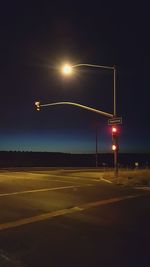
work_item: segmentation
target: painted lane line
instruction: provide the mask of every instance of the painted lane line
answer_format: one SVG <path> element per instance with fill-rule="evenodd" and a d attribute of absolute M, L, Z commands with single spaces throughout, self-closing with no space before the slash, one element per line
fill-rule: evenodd
<path fill-rule="evenodd" d="M 23 219 L 18 220 L 16 221 L 0 224 L 0 231 L 6 229 L 8 229 L 23 225 L 28 224 L 29 224 L 45 220 L 56 217 L 64 215 L 75 212 L 80 211 L 82 210 L 79 208 L 74 207 L 74 208 L 60 210 L 39 215 Z"/>
<path fill-rule="evenodd" d="M 100 181 L 95 178 L 85 177 L 79 176 L 81 177 L 68 175 L 62 174 L 63 175 L 52 174 L 48 174 L 49 178 L 51 175 L 52 177 L 63 178 L 61 179 L 65 178 L 69 180 L 71 179 L 76 180 L 89 181 L 93 181 L 95 182 Z"/>
<path fill-rule="evenodd" d="M 104 181 L 108 183 L 112 183 L 112 181 L 102 178 L 99 179 L 102 181 Z"/>
<path fill-rule="evenodd" d="M 21 191 L 8 193 L 4 193 L 0 194 L 0 198 L 1 197 L 16 195 L 24 194 L 33 193 L 43 192 L 52 191 L 61 190 L 73 188 L 86 187 L 84 186 L 80 186 L 76 185 L 78 186 L 67 186 L 61 187 L 49 188 L 37 189 L 33 190 Z M 92 186 L 90 185 L 85 185 L 88 186 Z"/>
<path fill-rule="evenodd" d="M 111 204 L 122 201 L 135 198 L 142 196 L 143 196 L 143 194 L 139 194 L 137 195 L 129 195 L 121 197 L 118 197 L 107 199 L 102 200 L 94 202 L 88 203 L 81 205 L 80 206 L 81 208 L 85 210 L 86 209 L 87 209 L 103 205 Z"/>
<path fill-rule="evenodd" d="M 79 182 L 71 181 L 65 180 L 51 179 L 47 179 L 47 181 L 52 182 L 58 182 L 62 183 L 75 184 L 79 184 Z M 40 180 L 42 180 L 41 178 Z"/>
<path fill-rule="evenodd" d="M 5 179 L 8 178 L 12 179 L 15 180 L 13 179 L 20 180 L 18 179 L 22 180 L 23 179 L 27 181 L 30 180 L 30 181 L 33 180 L 42 181 L 46 182 L 44 181 L 51 182 L 58 182 L 72 184 L 79 184 L 79 182 L 71 181 L 69 179 L 67 180 L 61 180 L 55 179 L 55 177 L 52 179 L 47 179 L 50 177 L 47 175 L 44 177 L 43 178 L 33 177 L 29 176 L 31 177 L 19 177 L 21 176 L 17 177 L 15 176 L 11 176 L 5 175 L 7 176 L 3 177 L 3 181 L 7 182 L 6 181 Z"/>
<path fill-rule="evenodd" d="M 144 187 L 140 186 L 142 187 L 138 186 L 140 187 L 134 187 L 134 189 L 137 189 L 140 190 L 138 189 L 143 190 L 150 190 L 150 187 Z"/>
<path fill-rule="evenodd" d="M 80 182 L 70 181 L 71 179 L 76 180 L 81 180 L 86 182 L 86 180 L 89 181 L 98 182 L 99 180 L 92 178 L 79 177 L 64 175 L 47 174 L 43 174 L 37 173 L 36 174 L 28 172 L 28 173 L 21 173 L 17 172 L 15 173 L 20 175 L 18 176 L 10 174 L 11 175 L 7 174 L 4 175 L 0 174 L 0 178 L 2 176 L 3 179 L 7 178 L 12 179 L 21 180 L 23 179 L 27 180 L 31 180 L 52 181 L 57 181 L 67 183 L 78 183 Z M 67 180 L 56 180 L 55 177 L 58 178 L 64 179 L 64 178 Z M 41 176 L 43 177 L 41 178 L 37 177 L 35 176 Z M 54 178 L 52 179 L 48 179 L 52 177 Z M 34 176 L 36 177 L 32 177 L 30 176 Z"/>
<path fill-rule="evenodd" d="M 11 260 L 1 249 L 0 252 L 0 258 L 1 258 L 8 262 L 11 262 Z"/>
<path fill-rule="evenodd" d="M 13 259 L 8 255 L 9 254 L 4 251 L 0 249 L 0 263 L 2 259 L 2 262 L 5 264 L 3 265 L 2 263 L 2 266 L 19 266 L 17 267 L 22 266 L 22 267 L 25 265 L 22 265 L 22 263 L 15 259 Z"/>
<path fill-rule="evenodd" d="M 71 208 L 59 210 L 51 212 L 38 215 L 31 217 L 26 218 L 17 220 L 16 221 L 8 222 L 0 224 L 0 231 L 13 228 L 16 227 L 33 223 L 50 219 L 56 217 L 83 211 L 88 209 L 91 208 L 97 207 L 99 206 L 111 204 L 126 200 L 131 199 L 132 199 L 146 195 L 144 194 L 139 194 L 137 195 L 129 195 L 122 197 L 117 197 L 109 199 L 101 200 L 100 201 L 83 204 L 77 207 L 77 206 Z"/>

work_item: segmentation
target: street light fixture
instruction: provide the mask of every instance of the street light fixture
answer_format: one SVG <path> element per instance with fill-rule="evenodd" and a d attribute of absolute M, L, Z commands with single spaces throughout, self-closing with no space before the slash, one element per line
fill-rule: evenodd
<path fill-rule="evenodd" d="M 67 64 L 65 64 L 62 68 L 62 73 L 66 75 L 70 75 L 72 73 L 72 69 L 73 70 L 71 65 Z"/>

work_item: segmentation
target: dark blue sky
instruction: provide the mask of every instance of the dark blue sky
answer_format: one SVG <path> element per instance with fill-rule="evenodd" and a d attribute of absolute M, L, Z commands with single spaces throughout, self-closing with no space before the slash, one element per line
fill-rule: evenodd
<path fill-rule="evenodd" d="M 82 63 L 117 66 L 117 114 L 123 117 L 123 124 L 120 128 L 120 152 L 150 152 L 150 121 L 149 102 L 150 97 L 149 62 L 150 54 L 149 49 L 150 45 L 149 28 L 150 23 L 149 15 L 150 5 L 147 0 L 140 3 L 133 3 L 126 1 L 112 1 L 105 3 L 101 1 L 8 1 L 0 6 L 0 31 L 1 35 L 0 50 L 1 65 L 0 78 L 0 117 L 1 121 L 0 134 L 0 150 L 49 151 L 54 151 L 78 153 L 95 153 L 95 134 L 97 126 L 99 135 L 99 151 L 106 152 L 111 151 L 111 134 L 107 123 L 107 119 L 92 113 L 74 107 L 64 106 L 44 108 L 39 112 L 34 111 L 34 101 L 39 100 L 43 103 L 62 101 L 71 101 L 113 113 L 113 76 L 111 71 L 90 69 L 76 69 L 76 75 L 67 79 L 61 76 L 58 68 L 65 60 L 73 64 Z"/>

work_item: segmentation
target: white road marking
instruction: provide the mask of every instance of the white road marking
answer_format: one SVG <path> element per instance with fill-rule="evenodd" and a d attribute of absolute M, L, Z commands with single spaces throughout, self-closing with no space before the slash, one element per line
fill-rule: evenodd
<path fill-rule="evenodd" d="M 77 183 L 75 184 L 79 183 L 74 181 L 70 181 L 71 179 L 74 180 L 81 180 L 82 182 L 85 181 L 91 181 L 98 182 L 99 180 L 94 178 L 78 177 L 66 175 L 48 174 L 41 173 L 37 173 L 27 172 L 29 173 L 23 172 L 13 172 L 13 174 L 11 173 L 4 174 L 0 174 L 0 181 L 2 177 L 5 182 L 5 178 L 14 179 L 19 180 L 17 179 L 34 180 L 46 181 L 44 180 L 51 181 L 56 181 L 64 183 Z M 61 178 L 60 180 L 57 179 L 57 181 L 55 178 Z M 36 176 L 40 176 L 42 178 L 40 178 Z M 62 180 L 65 178 L 67 180 Z M 53 179 L 50 178 L 53 177 Z"/>
<path fill-rule="evenodd" d="M 99 179 L 108 183 L 112 183 L 112 181 L 102 178 Z"/>
<path fill-rule="evenodd" d="M 11 260 L 1 249 L 0 252 L 0 258 L 1 258 L 8 262 L 11 262 Z"/>
<path fill-rule="evenodd" d="M 8 193 L 4 193 L 0 194 L 0 198 L 1 197 L 16 195 L 24 194 L 33 193 L 43 192 L 52 191 L 61 190 L 73 188 L 85 187 L 85 185 L 84 186 L 77 185 L 75 186 L 68 186 L 60 187 L 48 188 L 38 189 L 23 191 L 14 192 Z M 92 186 L 90 185 L 86 185 L 87 186 Z"/>
<path fill-rule="evenodd" d="M 150 191 L 150 187 L 134 187 L 134 189 L 139 189 L 148 191 L 149 189 Z"/>
<path fill-rule="evenodd" d="M 9 257 L 8 253 L 7 253 L 0 249 L 0 260 L 2 260 L 2 261 L 5 265 L 6 266 L 19 266 L 17 267 L 21 266 L 25 266 L 23 264 L 18 261 L 15 260 L 10 257 Z"/>
<path fill-rule="evenodd" d="M 82 177 L 81 175 L 81 177 L 68 175 L 67 173 L 67 175 L 63 174 L 62 175 L 52 174 L 48 173 L 50 174 L 37 174 L 41 176 L 42 175 L 46 176 L 50 178 L 50 177 L 54 177 L 54 181 L 56 176 L 56 178 L 61 178 L 61 179 L 65 178 L 69 180 L 71 179 L 76 180 L 82 180 L 82 182 L 85 181 L 91 181 L 98 182 L 99 180 L 95 178 L 86 177 Z M 31 174 L 33 174 L 32 172 Z"/>
<path fill-rule="evenodd" d="M 139 194 L 137 195 L 129 195 L 121 197 L 117 197 L 109 199 L 102 200 L 94 202 L 83 204 L 77 207 L 76 206 L 71 208 L 59 210 L 51 212 L 38 215 L 31 217 L 26 218 L 17 220 L 16 221 L 8 222 L 0 224 L 0 231 L 17 227 L 24 225 L 46 220 L 52 218 L 69 214 L 86 210 L 87 209 L 100 206 L 114 203 L 129 199 L 137 198 L 138 197 L 143 196 L 143 194 Z"/>

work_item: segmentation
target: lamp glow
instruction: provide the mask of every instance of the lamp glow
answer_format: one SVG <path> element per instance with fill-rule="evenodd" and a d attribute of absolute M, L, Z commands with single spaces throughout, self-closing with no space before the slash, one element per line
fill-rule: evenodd
<path fill-rule="evenodd" d="M 67 75 L 71 74 L 72 72 L 72 66 L 68 64 L 65 64 L 62 69 L 62 72 Z"/>

